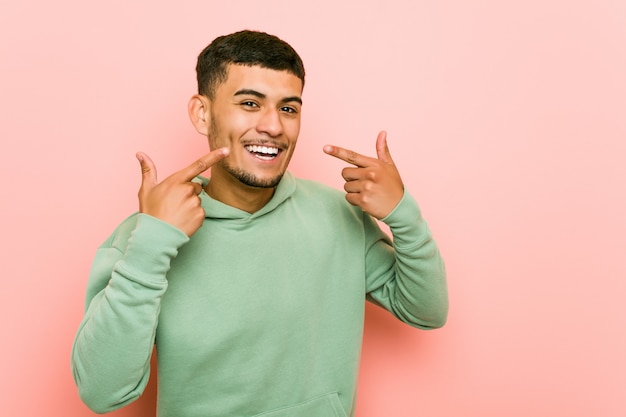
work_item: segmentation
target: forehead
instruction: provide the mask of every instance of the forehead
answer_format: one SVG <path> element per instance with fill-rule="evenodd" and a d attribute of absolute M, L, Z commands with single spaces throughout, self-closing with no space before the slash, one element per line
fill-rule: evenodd
<path fill-rule="evenodd" d="M 216 95 L 223 94 L 232 95 L 236 92 L 242 89 L 247 89 L 257 91 L 269 97 L 281 97 L 301 96 L 303 88 L 302 81 L 295 75 L 287 71 L 282 71 L 265 68 L 257 65 L 251 66 L 232 64 L 227 67 L 227 80 L 217 88 Z"/>

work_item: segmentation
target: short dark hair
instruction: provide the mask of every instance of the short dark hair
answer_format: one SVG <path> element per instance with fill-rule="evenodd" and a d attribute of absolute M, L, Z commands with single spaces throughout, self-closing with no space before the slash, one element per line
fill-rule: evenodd
<path fill-rule="evenodd" d="M 251 66 L 257 65 L 265 68 L 282 71 L 287 71 L 298 77 L 304 87 L 305 72 L 303 63 L 299 55 L 289 44 L 275 36 L 259 31 L 244 30 L 232 34 L 221 36 L 212 41 L 199 55 L 196 68 L 198 87 L 198 93 L 212 99 L 219 84 L 226 82 L 228 66 L 232 64 Z"/>

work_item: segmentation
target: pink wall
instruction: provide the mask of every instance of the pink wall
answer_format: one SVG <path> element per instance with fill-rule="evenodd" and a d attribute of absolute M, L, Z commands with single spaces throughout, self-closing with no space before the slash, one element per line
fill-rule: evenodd
<path fill-rule="evenodd" d="M 358 417 L 549 416 L 553 417 L 626 416 L 626 314 L 623 308 L 626 291 L 626 190 L 626 2 L 621 0 L 439 1 L 372 1 L 250 2 L 164 1 L 106 2 L 22 0 L 0 4 L 0 92 L 2 276 L 0 283 L 0 416 L 93 416 L 77 397 L 69 366 L 70 346 L 81 315 L 86 276 L 96 247 L 125 216 L 135 209 L 140 175 L 134 152 L 141 149 L 152 155 L 163 177 L 205 153 L 206 146 L 187 121 L 186 101 L 194 91 L 194 58 L 214 36 L 244 28 L 262 29 L 286 38 L 301 52 L 308 70 L 303 131 L 292 169 L 295 173 L 340 187 L 340 163 L 322 154 L 321 147 L 329 141 L 372 155 L 377 131 L 388 129 L 390 147 L 407 186 L 418 199 L 447 260 L 451 301 L 449 325 L 435 332 L 416 332 L 369 307 L 358 406 Z M 137 403 L 112 415 L 123 417 L 150 415 L 155 394 L 152 390 Z"/>

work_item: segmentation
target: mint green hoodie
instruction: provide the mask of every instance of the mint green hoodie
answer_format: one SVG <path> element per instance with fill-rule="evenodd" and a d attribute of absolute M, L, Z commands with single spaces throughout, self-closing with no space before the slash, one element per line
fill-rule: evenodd
<path fill-rule="evenodd" d="M 371 217 L 346 202 L 343 193 L 315 182 L 296 179 L 287 172 L 269 203 L 253 215 L 223 204 L 202 193 L 200 197 L 207 216 L 201 228 L 190 238 L 174 227 L 148 215 L 136 214 L 126 219 L 98 249 L 88 281 L 85 316 L 76 335 L 72 355 L 73 372 L 82 400 L 97 413 L 109 412 L 138 399 L 148 382 L 152 349 L 156 342 L 158 365 L 158 417 L 353 417 L 366 297 L 412 326 L 427 329 L 443 326 L 448 311 L 444 266 L 437 248 L 413 198 L 407 192 L 392 213 L 383 220 L 393 233 L 393 245 Z"/>

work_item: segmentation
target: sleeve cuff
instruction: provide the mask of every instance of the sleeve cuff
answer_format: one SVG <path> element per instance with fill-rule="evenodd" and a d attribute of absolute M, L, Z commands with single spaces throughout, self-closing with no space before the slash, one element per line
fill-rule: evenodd
<path fill-rule="evenodd" d="M 177 256 L 179 248 L 189 241 L 189 237 L 177 228 L 152 216 L 139 213 L 136 226 L 130 236 L 121 267 L 130 273 L 126 276 L 140 278 L 135 280 L 147 282 L 163 282 L 170 267 L 170 261 Z"/>
<path fill-rule="evenodd" d="M 394 244 L 397 245 L 407 246 L 413 244 L 418 243 L 430 237 L 430 232 L 422 216 L 421 211 L 415 199 L 405 190 L 402 198 L 393 210 L 384 218 L 380 220 L 389 226 L 394 237 Z"/>

